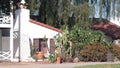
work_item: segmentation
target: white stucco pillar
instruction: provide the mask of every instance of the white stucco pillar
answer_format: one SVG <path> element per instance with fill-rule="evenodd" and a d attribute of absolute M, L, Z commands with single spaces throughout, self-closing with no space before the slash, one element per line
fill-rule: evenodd
<path fill-rule="evenodd" d="M 48 46 L 49 51 L 50 49 L 50 39 L 49 37 L 47 42 Z M 48 52 L 48 57 L 50 54 L 48 50 Z"/>
<path fill-rule="evenodd" d="M 2 30 L 0 28 L 0 51 L 2 51 Z"/>
<path fill-rule="evenodd" d="M 15 52 L 16 50 L 15 56 L 17 57 L 18 56 L 19 57 L 19 61 L 24 62 L 24 61 L 27 62 L 31 55 L 30 54 L 30 43 L 29 39 L 30 39 L 28 35 L 28 32 L 29 28 L 33 28 L 28 26 L 30 18 L 30 13 L 29 9 L 26 9 L 27 5 L 24 0 L 22 0 L 19 4 L 19 10 L 18 8 L 15 12 L 16 20 L 15 24 L 16 23 L 14 27 L 14 31 L 15 29 L 18 34 L 17 40 L 16 38 L 15 40 L 17 43 L 13 46 L 17 46 Z"/>
<path fill-rule="evenodd" d="M 30 39 L 27 32 L 28 32 L 29 28 L 32 28 L 28 26 L 29 22 L 29 10 L 27 9 L 20 9 L 20 22 L 19 20 L 20 26 L 19 24 L 20 30 L 20 60 L 23 61 L 27 62 L 27 59 L 30 58 L 30 43 L 29 39 Z"/>

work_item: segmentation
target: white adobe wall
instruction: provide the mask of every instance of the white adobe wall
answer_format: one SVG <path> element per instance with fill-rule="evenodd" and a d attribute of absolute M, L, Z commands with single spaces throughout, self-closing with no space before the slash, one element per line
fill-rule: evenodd
<path fill-rule="evenodd" d="M 2 32 L 0 28 L 0 51 L 2 51 Z"/>
<path fill-rule="evenodd" d="M 57 35 L 59 32 L 49 29 L 39 25 L 31 23 L 28 24 L 28 25 L 30 28 L 26 31 L 28 32 L 28 36 L 29 36 L 32 44 L 33 46 L 33 39 L 36 38 L 44 38 L 46 35 L 47 40 L 48 38 L 47 45 L 48 43 L 48 48 L 50 48 L 50 39 L 53 39 L 55 35 Z M 46 55 L 45 53 L 44 56 L 48 57 L 49 53 L 48 51 Z"/>
<path fill-rule="evenodd" d="M 27 24 L 30 26 L 28 27 L 32 27 L 27 30 L 29 31 L 27 31 L 30 38 L 44 38 L 45 35 L 47 39 L 48 38 L 53 38 L 56 34 L 60 33 L 59 32 L 49 29 L 39 25 L 31 23 Z"/>
<path fill-rule="evenodd" d="M 120 26 L 120 18 L 111 18 L 110 21 L 111 22 L 119 26 Z"/>

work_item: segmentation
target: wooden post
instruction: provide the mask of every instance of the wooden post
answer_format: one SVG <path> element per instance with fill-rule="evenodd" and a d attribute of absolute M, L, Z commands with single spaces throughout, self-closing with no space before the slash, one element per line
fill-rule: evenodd
<path fill-rule="evenodd" d="M 0 52 L 2 49 L 2 31 L 1 30 L 3 29 L 0 29 Z"/>
<path fill-rule="evenodd" d="M 10 59 L 12 63 L 13 60 L 13 16 L 11 12 L 10 16 L 11 14 L 11 22 L 10 35 Z"/>

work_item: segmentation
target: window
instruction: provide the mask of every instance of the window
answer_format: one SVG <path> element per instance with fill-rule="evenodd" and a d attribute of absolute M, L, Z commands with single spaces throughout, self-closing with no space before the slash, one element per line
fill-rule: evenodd
<path fill-rule="evenodd" d="M 2 28 L 2 36 L 6 37 L 10 37 L 10 29 L 8 28 Z"/>
<path fill-rule="evenodd" d="M 34 47 L 35 51 L 43 51 L 45 54 L 47 51 L 47 45 L 46 41 L 45 41 L 41 38 L 34 38 Z"/>

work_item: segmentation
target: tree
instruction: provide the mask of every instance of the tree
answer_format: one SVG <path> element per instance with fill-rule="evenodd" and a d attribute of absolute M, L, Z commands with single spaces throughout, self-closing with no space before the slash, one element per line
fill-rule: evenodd
<path fill-rule="evenodd" d="M 118 11 L 119 13 L 119 8 L 120 4 L 119 6 L 120 1 L 118 0 L 91 0 L 91 5 L 93 5 L 97 7 L 98 8 L 94 8 L 97 9 L 99 8 L 99 17 L 102 18 L 109 18 L 114 16 L 115 18 L 118 14 L 118 17 L 119 15 Z M 96 4 L 97 4 L 97 5 L 96 6 Z M 100 6 L 97 6 L 98 5 Z M 97 10 L 95 10 L 95 11 L 96 11 Z"/>
<path fill-rule="evenodd" d="M 26 0 L 27 3 L 29 3 L 29 7 L 31 11 L 31 15 L 33 15 L 36 9 L 39 10 L 38 21 L 44 22 L 45 23 L 56 27 L 61 28 L 61 25 L 66 24 L 70 25 L 74 25 L 75 22 L 77 23 L 76 21 L 79 20 L 80 17 L 82 18 L 86 18 L 86 16 L 88 20 L 88 16 L 90 18 L 98 17 L 101 18 L 105 18 L 109 19 L 111 17 L 119 17 L 119 13 L 120 9 L 119 11 L 120 5 L 119 6 L 120 1 L 118 0 Z M 85 13 L 80 16 L 79 18 L 79 14 L 75 12 L 77 12 L 80 11 L 82 13 L 80 10 L 84 10 L 83 13 L 85 10 Z M 21 1 L 19 0 L 14 0 L 15 3 Z M 86 7 L 88 8 L 86 10 L 85 6 Z M 83 7 L 83 8 L 80 7 L 84 6 Z M 73 21 L 72 22 L 72 23 L 69 22 Z M 86 2 L 86 6 L 85 5 Z M 88 14 L 85 14 L 86 13 Z"/>
<path fill-rule="evenodd" d="M 62 43 L 64 47 L 65 45 L 67 51 L 68 50 L 70 51 L 68 52 L 72 57 L 76 55 L 80 53 L 78 53 L 76 54 L 75 51 L 79 52 L 84 46 L 85 45 L 89 44 L 95 41 L 98 41 L 103 44 L 107 45 L 109 44 L 106 42 L 104 33 L 100 32 L 102 31 L 96 31 L 91 29 L 92 22 L 90 16 L 89 3 L 87 2 L 83 2 L 83 4 L 72 5 L 71 7 L 72 7 L 69 11 L 69 13 L 68 14 L 64 13 L 66 14 L 65 17 L 64 16 L 64 15 L 62 16 L 66 19 L 61 18 L 63 19 L 63 22 L 65 22 L 65 26 L 64 24 L 62 35 L 64 35 L 59 39 L 63 40 Z M 70 17 L 69 14 L 72 13 L 72 14 Z M 71 48 L 71 44 L 72 42 L 72 46 Z M 67 9 L 68 8 L 64 9 L 67 10 Z"/>
<path fill-rule="evenodd" d="M 5 14 L 9 15 L 10 11 L 10 7 L 9 7 L 10 5 L 10 1 L 6 0 L 0 0 L 0 14 Z"/>
<path fill-rule="evenodd" d="M 29 4 L 30 14 L 33 15 L 37 4 L 36 3 L 35 4 L 36 0 L 27 0 L 25 1 Z"/>
<path fill-rule="evenodd" d="M 69 7 L 68 9 L 70 2 L 69 4 L 69 0 L 41 0 L 41 3 L 39 11 L 39 17 L 40 21 L 44 21 L 43 22 L 48 24 L 51 25 L 52 25 L 59 28 L 61 24 L 61 22 L 65 22 L 64 23 L 68 21 L 65 19 L 68 19 L 69 13 L 68 14 L 69 9 Z"/>

